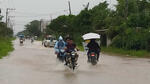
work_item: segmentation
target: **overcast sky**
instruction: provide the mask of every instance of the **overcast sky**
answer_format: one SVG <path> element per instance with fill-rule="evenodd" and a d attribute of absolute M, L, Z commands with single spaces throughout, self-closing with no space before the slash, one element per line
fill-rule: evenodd
<path fill-rule="evenodd" d="M 33 20 L 37 20 L 44 19 L 50 20 L 52 18 L 50 17 L 55 18 L 60 15 L 67 14 L 68 14 L 68 0 L 0 0 L 0 8 L 1 8 L 3 13 L 2 13 L 5 17 L 6 8 L 15 8 L 15 10 L 9 12 L 9 16 L 14 16 L 16 17 L 12 17 L 11 20 L 14 24 L 15 25 L 14 28 L 15 33 L 24 29 L 24 25 L 28 23 Z M 90 2 L 90 8 L 94 7 L 94 6 L 99 4 L 101 2 L 106 1 L 104 0 L 70 0 L 71 4 L 72 13 L 74 14 L 78 14 L 84 7 L 83 5 L 88 4 L 86 3 Z M 117 4 L 116 0 L 106 0 L 107 1 L 111 4 L 109 7 L 112 8 L 114 4 L 115 5 Z M 2 20 L 5 21 L 5 19 Z"/>

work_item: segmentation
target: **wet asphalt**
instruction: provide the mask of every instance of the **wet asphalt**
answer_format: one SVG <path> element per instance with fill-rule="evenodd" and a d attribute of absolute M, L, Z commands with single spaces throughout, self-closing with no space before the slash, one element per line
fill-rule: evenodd
<path fill-rule="evenodd" d="M 35 41 L 32 45 L 29 40 L 26 40 L 23 46 L 19 46 L 19 40 L 15 40 L 14 42 L 14 46 L 15 50 L 11 52 L 9 56 L 7 56 L 2 59 L 0 59 L 0 84 L 150 84 L 150 59 L 140 58 L 131 58 L 115 56 L 110 56 L 105 54 L 101 54 L 100 60 L 98 64 L 96 66 L 92 66 L 92 65 L 87 63 L 87 58 L 85 53 L 83 52 L 78 52 L 79 56 L 78 64 L 78 68 L 74 71 L 73 71 L 66 67 L 56 59 L 56 55 L 54 53 L 54 49 L 52 48 L 46 48 L 41 45 L 42 43 L 38 41 Z"/>

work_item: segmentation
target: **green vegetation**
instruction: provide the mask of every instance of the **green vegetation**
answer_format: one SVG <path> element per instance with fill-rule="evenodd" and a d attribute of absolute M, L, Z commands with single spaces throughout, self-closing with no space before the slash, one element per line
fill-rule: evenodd
<path fill-rule="evenodd" d="M 4 22 L 0 22 L 0 37 L 12 37 L 13 35 L 13 30 L 9 28 L 7 28 L 5 23 Z M 1 21 L 1 20 L 0 19 L 0 21 Z"/>
<path fill-rule="evenodd" d="M 49 25 L 46 31 L 47 34 L 53 34 L 57 36 L 60 35 L 64 36 L 69 34 L 69 35 L 73 37 L 75 41 L 79 46 L 83 40 L 82 40 L 81 36 L 86 33 L 91 32 L 96 32 L 96 30 L 108 29 L 107 33 L 106 33 L 112 41 L 112 45 L 111 46 L 118 48 L 126 49 L 131 50 L 150 50 L 150 5 L 150 1 L 148 0 L 129 0 L 127 4 L 125 1 L 126 0 L 116 0 L 118 1 L 118 5 L 116 5 L 116 10 L 109 9 L 106 1 L 96 6 L 91 9 L 86 8 L 83 10 L 77 15 L 64 15 L 60 16 L 52 21 Z M 101 39 L 102 43 L 103 43 L 104 39 Z"/>
<path fill-rule="evenodd" d="M 81 46 L 83 40 L 81 36 L 86 33 L 93 32 L 97 32 L 97 30 L 107 30 L 106 32 L 101 34 L 101 40 L 102 46 L 106 46 L 106 38 L 104 37 L 108 36 L 112 41 L 110 47 L 112 47 L 116 49 L 120 49 L 122 52 L 122 54 L 124 50 L 127 54 L 139 56 L 138 54 L 143 54 L 149 51 L 150 51 L 150 0 L 128 0 L 128 4 L 125 0 L 118 0 L 118 4 L 114 7 L 117 9 L 112 9 L 108 8 L 109 4 L 105 1 L 90 9 L 88 9 L 88 6 L 84 9 L 77 15 L 62 15 L 52 20 L 50 24 L 47 26 L 46 33 L 47 34 L 55 35 L 57 37 L 61 35 L 65 37 L 65 36 L 70 35 L 79 46 Z M 35 35 L 41 35 L 41 34 L 38 29 L 39 21 L 32 21 L 30 24 L 26 25 L 26 28 L 25 33 L 31 33 Z M 115 52 L 118 53 L 120 52 Z"/>
<path fill-rule="evenodd" d="M 123 56 L 134 57 L 143 57 L 150 58 L 150 52 L 148 52 L 144 50 L 137 50 L 139 51 L 133 50 L 127 50 L 118 48 L 110 47 L 107 48 L 105 47 L 100 48 L 103 50 L 100 50 L 104 53 L 105 53 L 113 55 L 117 55 L 121 56 L 119 55 Z"/>
<path fill-rule="evenodd" d="M 83 46 L 77 46 L 77 49 L 78 47 L 80 51 L 84 51 L 84 50 Z"/>
<path fill-rule="evenodd" d="M 116 24 L 111 28 L 109 28 L 109 33 L 108 33 L 111 38 L 113 42 L 112 41 L 112 46 L 115 47 L 130 50 L 145 50 L 149 51 L 150 49 L 150 4 L 149 0 L 129 0 L 128 5 L 128 9 L 125 4 L 126 4 L 125 0 L 118 0 L 119 4 L 116 7 L 117 9 L 115 13 L 114 12 L 115 16 L 113 19 L 117 20 L 113 22 Z M 118 21 L 120 22 L 117 22 Z"/>
<path fill-rule="evenodd" d="M 0 49 L 0 59 L 4 56 L 8 55 L 8 54 L 11 50 L 12 52 L 14 48 L 13 47 L 12 40 L 15 40 L 11 38 L 0 38 L 0 46 L 1 44 Z"/>
<path fill-rule="evenodd" d="M 8 55 L 8 51 L 9 52 L 13 50 L 13 45 L 11 41 L 15 39 L 11 38 L 13 37 L 13 30 L 12 29 L 7 27 L 5 23 L 1 21 L 2 20 L 2 16 L 0 16 L 0 59 L 1 58 L 4 56 Z"/>
<path fill-rule="evenodd" d="M 43 41 L 43 38 L 45 37 L 41 36 L 36 39 L 39 41 Z"/>
<path fill-rule="evenodd" d="M 25 30 L 18 33 L 18 36 L 20 34 L 24 34 L 26 36 L 35 36 L 40 37 L 42 34 L 40 30 L 40 21 L 36 20 L 32 21 L 28 24 L 26 25 L 25 26 Z"/>
<path fill-rule="evenodd" d="M 108 8 L 108 4 L 106 1 L 96 6 L 91 9 L 88 9 L 87 7 L 83 10 L 77 15 L 64 15 L 60 16 L 52 21 L 49 25 L 46 32 L 48 34 L 60 35 L 64 36 L 68 34 L 72 36 L 75 41 L 79 46 L 83 40 L 82 40 L 81 36 L 86 33 L 91 32 L 96 32 L 96 30 L 109 29 L 106 33 L 112 41 L 112 43 L 109 48 L 105 48 L 106 51 L 113 52 L 123 54 L 128 54 L 134 56 L 144 56 L 148 55 L 147 51 L 150 51 L 150 0 L 128 0 L 128 4 L 125 0 L 116 0 L 119 2 L 118 3 L 115 7 L 117 8 L 114 10 Z M 102 44 L 104 40 L 105 39 L 100 39 Z M 104 46 L 103 44 L 101 45 Z"/>

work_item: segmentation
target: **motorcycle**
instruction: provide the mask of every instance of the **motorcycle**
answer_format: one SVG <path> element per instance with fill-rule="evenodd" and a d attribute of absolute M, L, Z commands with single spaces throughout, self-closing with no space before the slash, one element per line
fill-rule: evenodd
<path fill-rule="evenodd" d="M 64 62 L 65 58 L 65 50 L 63 49 L 59 49 L 59 53 L 57 55 L 57 59 L 58 57 L 59 61 Z"/>
<path fill-rule="evenodd" d="M 77 66 L 77 62 L 76 64 L 77 60 L 77 57 L 78 59 L 77 54 L 75 51 L 70 52 L 72 53 L 67 53 L 66 59 L 67 63 L 67 66 L 74 71 Z"/>
<path fill-rule="evenodd" d="M 95 52 L 91 52 L 90 54 L 89 52 L 88 58 L 88 62 L 92 64 L 92 65 L 96 65 L 97 63 L 97 54 Z"/>
<path fill-rule="evenodd" d="M 35 40 L 31 39 L 31 43 L 35 42 L 33 41 Z"/>
<path fill-rule="evenodd" d="M 84 50 L 87 51 L 87 46 L 90 40 L 93 40 L 91 39 L 97 40 L 97 42 L 99 45 L 100 47 L 100 37 L 102 36 L 96 33 L 88 33 L 86 34 L 85 34 L 81 37 L 87 42 L 83 42 Z M 96 65 L 98 61 L 97 60 L 98 56 L 95 52 L 91 51 L 93 52 L 88 53 L 88 63 L 89 61 L 92 65 Z M 98 42 L 98 40 L 99 40 L 99 41 Z"/>
<path fill-rule="evenodd" d="M 20 43 L 20 45 L 23 45 L 23 40 L 21 38 Z"/>

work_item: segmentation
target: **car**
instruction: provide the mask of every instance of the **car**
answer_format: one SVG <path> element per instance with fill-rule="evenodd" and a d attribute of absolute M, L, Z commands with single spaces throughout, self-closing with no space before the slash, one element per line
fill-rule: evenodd
<path fill-rule="evenodd" d="M 42 44 L 46 47 L 54 47 L 55 44 L 57 40 L 55 40 L 55 38 L 51 35 L 47 35 L 45 39 L 43 40 Z"/>

